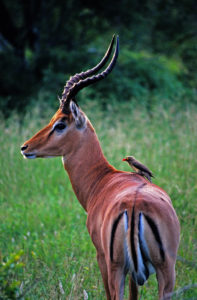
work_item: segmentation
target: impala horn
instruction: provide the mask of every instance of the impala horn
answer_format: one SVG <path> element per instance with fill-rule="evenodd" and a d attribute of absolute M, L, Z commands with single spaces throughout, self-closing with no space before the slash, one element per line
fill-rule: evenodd
<path fill-rule="evenodd" d="M 70 112 L 69 105 L 70 102 L 76 95 L 80 90 L 92 84 L 105 78 L 112 70 L 115 65 L 119 52 L 119 38 L 117 35 L 116 46 L 115 51 L 110 63 L 104 71 L 96 75 L 93 75 L 97 72 L 105 65 L 112 51 L 113 46 L 115 37 L 115 35 L 114 35 L 108 49 L 105 54 L 102 60 L 93 68 L 84 72 L 82 72 L 73 76 L 67 81 L 63 92 L 62 97 L 60 100 L 60 108 L 64 113 L 68 113 Z"/>

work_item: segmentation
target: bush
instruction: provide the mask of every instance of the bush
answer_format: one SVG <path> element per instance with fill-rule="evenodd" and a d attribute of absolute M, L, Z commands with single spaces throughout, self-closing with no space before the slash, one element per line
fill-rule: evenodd
<path fill-rule="evenodd" d="M 116 67 L 107 79 L 87 88 L 77 96 L 77 99 L 99 99 L 100 103 L 105 107 L 107 103 L 116 100 L 123 102 L 136 100 L 139 102 L 145 102 L 148 107 L 152 106 L 152 103 L 166 99 L 171 100 L 176 98 L 183 99 L 183 95 L 187 94 L 187 98 L 195 98 L 191 90 L 187 89 L 184 85 L 184 79 L 187 72 L 180 59 L 151 53 L 143 51 L 132 51 L 124 47 L 121 50 Z M 10 71 L 6 70 L 5 74 L 12 74 L 12 76 L 5 77 L 3 85 L 5 89 L 11 86 L 10 94 L 6 89 L 4 97 L 0 97 L 0 110 L 5 112 L 16 107 L 20 112 L 32 98 L 39 100 L 41 94 L 46 96 L 44 101 L 52 107 L 56 102 L 57 96 L 62 94 L 63 87 L 70 76 L 87 69 L 95 66 L 102 57 L 103 51 L 99 52 L 95 48 L 83 48 L 82 53 L 75 50 L 69 53 L 62 49 L 51 49 L 48 54 L 51 58 L 51 63 L 42 70 L 42 79 L 39 84 L 39 91 L 32 97 L 34 79 L 25 72 L 17 72 L 20 68 L 16 60 L 9 65 L 17 68 Z M 32 80 L 32 83 L 27 90 L 26 86 Z M 17 80 L 13 81 L 13 74 Z M 27 100 L 27 91 L 28 91 L 29 100 Z"/>
<path fill-rule="evenodd" d="M 153 95 L 161 96 L 159 98 L 172 98 L 176 96 L 180 97 L 183 93 L 184 89 L 181 79 L 185 71 L 183 66 L 179 60 L 145 52 L 135 52 L 123 49 L 118 62 L 117 67 L 113 73 L 108 79 L 101 84 L 95 87 L 101 94 L 113 91 L 114 95 L 115 96 L 122 101 L 127 101 L 133 98 L 139 99 L 146 99 Z"/>

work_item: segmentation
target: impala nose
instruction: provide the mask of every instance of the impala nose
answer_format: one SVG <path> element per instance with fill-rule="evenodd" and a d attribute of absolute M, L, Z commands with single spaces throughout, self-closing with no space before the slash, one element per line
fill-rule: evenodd
<path fill-rule="evenodd" d="M 28 145 L 25 145 L 21 147 L 21 151 L 23 151 L 27 149 L 28 147 Z"/>

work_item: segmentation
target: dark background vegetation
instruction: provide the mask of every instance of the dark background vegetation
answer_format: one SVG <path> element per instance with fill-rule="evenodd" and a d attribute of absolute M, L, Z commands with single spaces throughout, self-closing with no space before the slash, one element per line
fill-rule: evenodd
<path fill-rule="evenodd" d="M 154 102 L 166 99 L 175 101 L 178 95 L 179 101 L 195 101 L 197 81 L 196 71 L 197 67 L 197 2 L 193 0 L 145 0 L 139 1 L 135 0 L 105 1 L 69 0 L 28 0 L 0 0 L 0 108 L 6 116 L 13 109 L 20 111 L 24 109 L 27 103 L 31 103 L 32 99 L 39 99 L 51 105 L 57 105 L 56 99 L 58 94 L 61 95 L 64 83 L 71 74 L 91 67 L 99 61 L 106 49 L 113 33 L 119 34 L 121 51 L 117 66 L 109 79 L 88 89 L 85 94 L 94 98 L 100 97 L 103 105 L 105 106 L 106 99 L 119 99 L 119 101 L 131 101 L 135 99 L 145 101 L 149 109 Z M 79 97 L 84 97 L 83 93 Z"/>

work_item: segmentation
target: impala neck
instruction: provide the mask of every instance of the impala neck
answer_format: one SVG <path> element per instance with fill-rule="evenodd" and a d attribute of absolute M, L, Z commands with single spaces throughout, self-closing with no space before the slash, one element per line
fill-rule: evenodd
<path fill-rule="evenodd" d="M 81 137 L 78 142 L 78 146 L 70 154 L 63 157 L 63 162 L 65 170 L 67 171 L 74 191 L 80 203 L 87 212 L 90 202 L 90 196 L 94 193 L 95 189 L 99 182 L 106 174 L 113 173 L 115 170 L 107 161 L 103 154 L 101 147 L 95 132 L 91 125 L 88 121 L 88 125 L 84 133 Z"/>

